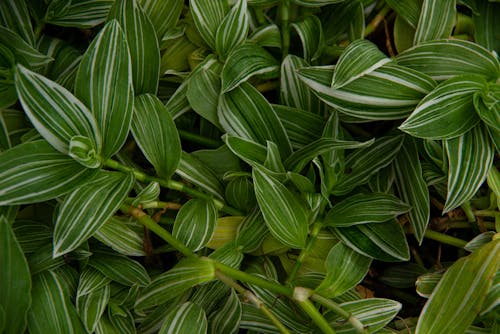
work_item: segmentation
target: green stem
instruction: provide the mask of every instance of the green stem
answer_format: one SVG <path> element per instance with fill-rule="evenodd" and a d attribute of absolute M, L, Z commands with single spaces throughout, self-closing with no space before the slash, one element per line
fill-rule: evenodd
<path fill-rule="evenodd" d="M 336 334 L 335 330 L 331 327 L 327 321 L 313 304 L 309 299 L 304 299 L 306 300 L 296 300 L 296 301 L 299 305 L 309 316 L 314 322 L 323 332 L 323 333 L 332 334 Z"/>
<path fill-rule="evenodd" d="M 495 217 L 498 212 L 499 211 L 493 210 L 474 210 L 473 212 L 472 210 L 474 216 L 489 217 Z"/>
<path fill-rule="evenodd" d="M 465 214 L 469 222 L 475 222 L 476 220 L 475 216 L 471 207 L 471 205 L 469 201 L 462 203 L 461 207 Z"/>
<path fill-rule="evenodd" d="M 364 37 L 365 35 L 365 37 L 369 35 L 375 31 L 378 26 L 384 19 L 386 15 L 390 12 L 391 8 L 386 4 L 367 26 L 366 25 Z"/>
<path fill-rule="evenodd" d="M 152 201 L 142 204 L 141 203 L 141 208 L 144 209 L 160 209 L 175 210 L 179 210 L 181 206 L 181 205 L 177 203 L 158 201 Z"/>
<path fill-rule="evenodd" d="M 290 31 L 289 27 L 290 5 L 290 0 L 282 0 L 281 3 L 281 23 L 282 45 L 282 55 L 283 59 L 288 53 L 290 45 Z"/>
<path fill-rule="evenodd" d="M 257 85 L 256 84 L 256 89 L 260 92 L 266 92 L 274 90 L 280 87 L 280 82 L 278 81 L 268 81 Z"/>
<path fill-rule="evenodd" d="M 355 329 L 358 333 L 363 334 L 368 333 L 363 324 L 355 317 L 350 313 L 341 308 L 339 305 L 330 299 L 324 297 L 314 293 L 311 297 L 312 300 L 318 303 L 331 310 L 336 314 L 342 317 L 348 321 Z"/>
<path fill-rule="evenodd" d="M 212 196 L 197 190 L 186 185 L 181 182 L 168 179 L 168 180 L 155 177 L 146 174 L 136 169 L 122 164 L 117 161 L 109 159 L 104 162 L 105 166 L 116 170 L 128 173 L 133 173 L 134 177 L 138 180 L 144 182 L 157 182 L 163 187 L 185 193 L 193 197 L 200 198 L 213 201 L 217 209 L 231 215 L 238 216 L 245 215 L 237 209 L 225 205 L 224 202 L 214 198 Z"/>
<path fill-rule="evenodd" d="M 206 137 L 186 131 L 187 130 L 178 129 L 179 134 L 181 138 L 191 142 L 205 146 L 211 148 L 217 148 L 224 144 L 221 141 Z"/>
<path fill-rule="evenodd" d="M 461 239 L 457 238 L 438 232 L 431 230 L 428 229 L 425 233 L 426 238 L 441 242 L 441 243 L 446 244 L 460 248 L 463 248 L 467 243 L 467 242 Z"/>
<path fill-rule="evenodd" d="M 308 241 L 305 248 L 302 249 L 298 257 L 285 282 L 285 284 L 292 283 L 295 278 L 298 272 L 304 261 L 309 254 L 312 247 L 317 238 L 322 226 L 321 222 L 317 221 L 314 224 Z"/>

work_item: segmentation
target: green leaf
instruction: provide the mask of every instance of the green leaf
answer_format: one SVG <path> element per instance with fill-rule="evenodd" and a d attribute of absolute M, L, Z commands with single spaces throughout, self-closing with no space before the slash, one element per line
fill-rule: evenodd
<path fill-rule="evenodd" d="M 332 67 L 314 67 L 299 69 L 299 76 L 321 100 L 346 115 L 353 117 L 358 121 L 385 120 L 398 119 L 408 116 L 421 99 L 434 88 L 435 82 L 429 77 L 421 73 L 408 68 L 389 63 L 369 73 L 362 76 L 339 89 L 330 88 L 333 72 Z"/>
<path fill-rule="evenodd" d="M 491 287 L 482 306 L 482 309 L 480 315 L 484 315 L 488 313 L 489 312 L 494 311 L 500 304 L 500 272 L 498 269 L 493 279 L 493 282 Z"/>
<path fill-rule="evenodd" d="M 257 204 L 253 187 L 252 183 L 248 177 L 236 177 L 230 181 L 226 186 L 225 193 L 225 197 L 228 204 L 232 206 L 247 212 L 251 211 L 255 206 Z"/>
<path fill-rule="evenodd" d="M 326 259 L 324 264 L 326 269 L 326 276 L 319 286 L 314 290 L 324 296 L 332 298 L 340 295 L 354 287 L 361 282 L 366 275 L 372 262 L 372 259 L 358 253 L 346 246 L 341 241 L 331 248 Z"/>
<path fill-rule="evenodd" d="M 10 29 L 17 34 L 22 37 L 24 41 L 30 45 L 35 46 L 35 38 L 31 21 L 29 13 L 28 8 L 25 1 L 7 0 L 0 2 L 0 21 L 2 25 Z"/>
<path fill-rule="evenodd" d="M 85 295 L 102 288 L 110 283 L 112 280 L 99 271 L 89 266 L 82 270 L 79 279 L 77 293 L 77 297 Z"/>
<path fill-rule="evenodd" d="M 169 112 L 157 97 L 153 95 L 148 94 L 139 96 L 135 99 L 134 112 L 134 120 L 132 124 L 132 132 L 139 146 L 146 157 L 152 164 L 155 168 L 156 173 L 161 177 L 166 179 L 170 178 L 177 168 L 181 157 L 181 150 L 180 139 L 174 122 Z"/>
<path fill-rule="evenodd" d="M 351 42 L 340 57 L 336 65 L 333 75 L 331 88 L 338 89 L 344 87 L 349 83 L 367 74 L 372 72 L 378 68 L 391 61 L 391 60 L 382 53 L 375 44 L 367 40 L 361 39 Z"/>
<path fill-rule="evenodd" d="M 279 28 L 276 24 L 270 24 L 261 26 L 254 30 L 253 34 L 248 38 L 248 40 L 262 47 L 270 47 L 281 48 L 281 34 Z"/>
<path fill-rule="evenodd" d="M 136 299 L 135 309 L 140 310 L 145 309 L 162 304 L 180 295 L 190 288 L 196 285 L 211 281 L 215 279 L 215 266 L 213 260 L 206 258 L 188 258 L 182 260 L 173 268 L 155 278 L 148 287 L 143 290 L 140 296 Z"/>
<path fill-rule="evenodd" d="M 31 307 L 28 314 L 28 328 L 30 333 L 37 334 L 41 334 L 52 333 L 56 334 L 71 333 L 87 333 L 79 318 L 75 308 L 66 294 L 61 279 L 53 272 L 47 271 L 33 277 L 33 283 L 31 295 L 32 299 Z"/>
<path fill-rule="evenodd" d="M 176 307 L 167 315 L 163 324 L 158 333 L 161 334 L 179 334 L 183 333 L 202 334 L 207 332 L 208 323 L 205 312 L 201 307 L 194 303 L 190 302 L 187 302 Z"/>
<path fill-rule="evenodd" d="M 48 244 L 52 244 L 52 229 L 48 226 L 37 221 L 25 220 L 17 219 L 13 225 L 13 229 L 16 236 L 17 240 L 23 251 L 26 254 L 37 252 L 40 248 Z"/>
<path fill-rule="evenodd" d="M 428 188 L 423 175 L 421 164 L 419 159 L 418 150 L 415 140 L 408 136 L 406 136 L 399 152 L 394 161 L 394 169 L 396 176 L 395 180 L 399 195 L 402 200 L 411 206 L 411 210 L 407 213 L 412 229 L 417 240 L 421 243 L 430 218 L 430 197 Z"/>
<path fill-rule="evenodd" d="M 68 155 L 78 162 L 84 166 L 88 168 L 98 168 L 101 164 L 100 158 L 94 148 L 92 141 L 88 137 L 76 135 L 71 138 L 69 145 Z"/>
<path fill-rule="evenodd" d="M 41 53 L 36 49 L 29 44 L 20 36 L 15 32 L 1 25 L 0 26 L 0 45 L 8 46 L 8 49 L 15 58 L 16 62 L 21 64 L 32 69 L 37 69 L 42 67 L 46 65 L 53 60 L 53 59 Z"/>
<path fill-rule="evenodd" d="M 495 19 L 500 13 L 500 4 L 484 1 L 476 1 L 477 11 L 473 13 L 472 17 L 474 28 L 474 38 L 475 42 L 492 51 L 496 51 L 500 50 L 500 41 L 495 36 L 495 32 L 500 30 L 499 21 Z"/>
<path fill-rule="evenodd" d="M 216 37 L 217 31 L 228 11 L 229 10 L 227 0 L 216 1 L 194 0 L 190 0 L 189 2 L 191 14 L 197 30 L 209 47 L 214 50 L 216 49 Z"/>
<path fill-rule="evenodd" d="M 62 204 L 56 221 L 54 233 L 54 257 L 65 254 L 75 249 L 83 242 L 92 236 L 119 208 L 133 186 L 134 179 L 132 174 L 126 174 L 119 172 L 109 172 L 101 171 L 93 181 L 78 188 L 72 192 L 67 196 Z"/>
<path fill-rule="evenodd" d="M 237 245 L 242 247 L 242 251 L 246 253 L 252 252 L 258 249 L 267 235 L 268 234 L 268 230 L 261 212 L 258 207 L 255 207 L 244 219 L 239 226 L 236 237 L 235 241 Z"/>
<path fill-rule="evenodd" d="M 422 0 L 386 0 L 387 4 L 398 14 L 398 16 L 403 18 L 412 28 L 416 28 L 417 26 L 421 10 Z M 409 42 L 411 43 L 413 39 Z"/>
<path fill-rule="evenodd" d="M 49 243 L 39 248 L 37 251 L 27 258 L 29 264 L 30 270 L 31 275 L 35 275 L 47 271 L 52 271 L 65 265 L 64 258 L 60 257 L 54 259 L 52 255 L 53 251 L 53 247 L 51 243 Z"/>
<path fill-rule="evenodd" d="M 493 240 L 493 236 L 497 233 L 493 231 L 488 231 L 480 234 L 479 234 L 469 241 L 463 248 L 469 252 L 473 252 L 477 250 L 483 246 Z"/>
<path fill-rule="evenodd" d="M 87 50 L 79 66 L 75 84 L 75 95 L 88 106 L 94 116 L 99 127 L 103 142 L 102 155 L 103 159 L 107 159 L 117 153 L 125 141 L 129 131 L 132 118 L 133 108 L 132 68 L 126 39 L 117 21 L 113 20 L 106 24 Z"/>
<path fill-rule="evenodd" d="M 219 55 L 223 58 L 230 53 L 231 50 L 245 41 L 249 28 L 249 18 L 247 12 L 247 0 L 238 0 L 236 3 L 226 16 L 217 29 L 215 39 L 215 49 Z"/>
<path fill-rule="evenodd" d="M 264 333 L 279 334 L 280 332 L 279 330 L 263 312 L 252 304 L 242 303 L 242 316 L 240 322 L 240 329 L 246 329 L 250 331 L 254 331 L 258 333 Z"/>
<path fill-rule="evenodd" d="M 480 124 L 471 130 L 459 137 L 445 141 L 445 147 L 448 157 L 449 166 L 448 179 L 448 194 L 443 212 L 448 212 L 472 198 L 485 180 L 492 164 L 495 153 L 493 144 L 491 142 L 484 126 Z"/>
<path fill-rule="evenodd" d="M 293 148 L 300 148 L 319 138 L 324 126 L 324 121 L 322 117 L 310 112 L 280 105 L 274 105 L 272 106 L 284 127 Z M 310 110 L 309 108 L 304 110 Z"/>
<path fill-rule="evenodd" d="M 129 48 L 132 65 L 132 70 L 134 90 L 136 95 L 148 93 L 155 94 L 157 91 L 160 72 L 160 52 L 155 30 L 153 25 L 136 0 L 126 0 L 124 1 L 115 1 L 109 13 L 108 20 L 117 19 L 125 33 Z"/>
<path fill-rule="evenodd" d="M 301 40 L 302 44 L 303 54 L 303 58 L 308 61 L 316 61 L 321 55 L 325 44 L 322 26 L 321 22 L 317 16 L 311 15 L 306 17 L 301 21 L 289 25 L 294 28 Z"/>
<path fill-rule="evenodd" d="M 494 131 L 500 131 L 500 84 L 489 83 L 487 87 L 486 87 L 481 91 L 476 92 L 473 97 L 474 106 L 477 113 L 483 122 L 487 124 Z"/>
<path fill-rule="evenodd" d="M 422 6 L 418 23 L 416 27 L 416 31 L 413 43 L 417 45 L 423 42 L 435 40 L 442 38 L 447 38 L 450 36 L 455 25 L 456 9 L 456 0 L 423 0 Z"/>
<path fill-rule="evenodd" d="M 379 298 L 369 298 L 343 303 L 339 306 L 354 317 L 361 321 L 365 328 L 368 328 L 370 333 L 376 333 L 391 321 L 398 313 L 402 307 L 401 303 L 392 300 Z M 330 320 L 335 330 L 339 333 L 346 333 L 353 334 L 357 332 L 349 322 L 337 315 L 336 315 Z"/>
<path fill-rule="evenodd" d="M 346 227 L 359 224 L 376 223 L 382 223 L 410 211 L 411 207 L 393 195 L 382 193 L 374 193 L 364 194 L 360 193 L 349 197 L 334 205 L 332 209 L 326 214 L 324 221 L 325 226 L 338 227 Z"/>
<path fill-rule="evenodd" d="M 211 317 L 210 325 L 212 333 L 229 334 L 238 332 L 240 321 L 242 314 L 242 306 L 237 294 L 234 289 L 232 289 L 229 296 L 223 306 L 219 309 L 218 309 L 213 317 Z"/>
<path fill-rule="evenodd" d="M 221 76 L 222 80 L 222 92 L 226 93 L 234 89 L 254 75 L 277 73 L 279 70 L 279 64 L 274 57 L 261 47 L 253 44 L 242 44 L 242 45 L 235 47 L 229 55 L 223 68 Z"/>
<path fill-rule="evenodd" d="M 156 31 L 158 40 L 161 41 L 166 32 L 170 29 L 174 28 L 176 25 L 183 8 L 184 2 L 183 0 L 165 0 L 161 1 L 151 0 L 139 0 L 144 10 L 149 17 Z"/>
<path fill-rule="evenodd" d="M 339 3 L 345 1 L 343 0 L 291 0 L 298 5 L 308 7 L 319 7 L 331 4 L 334 4 Z"/>
<path fill-rule="evenodd" d="M 104 314 L 110 298 L 110 285 L 104 285 L 103 287 L 96 289 L 91 292 L 87 294 L 78 296 L 76 299 L 76 305 L 77 311 L 87 331 L 90 333 L 94 332 L 102 315 Z"/>
<path fill-rule="evenodd" d="M 414 111 L 408 118 L 399 128 L 415 137 L 430 139 L 448 139 L 456 137 L 463 134 L 471 129 L 479 122 L 479 118 L 474 111 L 473 98 L 473 94 L 483 89 L 486 85 L 483 77 L 475 75 L 463 75 L 455 77 L 444 82 L 437 86 L 432 92 L 422 99 Z"/>
<path fill-rule="evenodd" d="M 500 262 L 500 240 L 494 240 L 469 256 L 458 260 L 447 270 L 433 292 L 423 309 L 418 321 L 416 334 L 451 333 L 457 333 L 464 332 L 472 323 L 478 313 L 492 284 L 492 278 L 498 269 Z"/>
<path fill-rule="evenodd" d="M 150 279 L 147 272 L 140 263 L 125 256 L 114 253 L 96 252 L 91 257 L 88 263 L 88 265 L 98 270 L 112 280 L 124 285 L 129 286 L 136 285 L 142 287 L 148 286 Z"/>
<path fill-rule="evenodd" d="M 383 223 L 372 223 L 355 225 L 350 227 L 334 228 L 335 235 L 349 247 L 361 254 L 379 260 L 389 262 L 394 262 L 407 261 L 409 258 L 409 248 L 402 228 L 397 222 L 391 221 Z"/>
<path fill-rule="evenodd" d="M 228 147 L 234 154 L 247 163 L 252 166 L 264 166 L 267 156 L 267 150 L 266 146 L 256 143 L 251 140 L 244 139 L 236 136 L 224 135 L 223 139 Z"/>
<path fill-rule="evenodd" d="M 254 167 L 253 171 L 253 175 L 256 197 L 263 214 L 267 226 L 273 236 L 283 244 L 293 248 L 304 248 L 308 232 L 308 217 L 305 209 L 296 196 L 281 183 L 268 175 L 260 168 Z"/>
<path fill-rule="evenodd" d="M 56 25 L 70 27 L 74 27 L 84 29 L 91 28 L 104 22 L 113 3 L 113 0 L 81 0 L 68 2 L 65 0 L 57 0 L 50 3 L 47 9 L 46 22 Z M 62 9 L 61 6 L 65 6 Z"/>
<path fill-rule="evenodd" d="M 114 303 L 110 303 L 108 310 L 108 318 L 110 319 L 111 323 L 118 333 L 129 334 L 135 334 L 136 332 L 133 314 L 128 309 L 123 306 L 118 305 Z"/>
<path fill-rule="evenodd" d="M 221 95 L 218 112 L 220 123 L 229 135 L 238 136 L 259 143 L 263 145 L 267 145 L 267 141 L 272 141 L 278 146 L 281 156 L 288 156 L 291 152 L 291 146 L 284 128 L 272 107 L 262 94 L 254 87 L 248 83 L 244 83 L 230 92 Z"/>
<path fill-rule="evenodd" d="M 88 181 L 96 174 L 97 170 L 86 168 L 69 157 L 58 152 L 48 143 L 43 139 L 19 145 L 0 154 L 0 205 L 25 204 L 40 202 L 64 195 L 80 185 Z"/>
<path fill-rule="evenodd" d="M 129 256 L 145 256 L 143 236 L 135 230 L 130 227 L 124 220 L 117 217 L 113 217 L 108 220 L 97 230 L 93 236 L 99 241 L 115 250 L 118 253 Z"/>
<path fill-rule="evenodd" d="M 13 231 L 9 221 L 2 215 L 0 215 L 0 267 L 4 269 L 0 271 L 0 306 L 4 312 L 4 317 L 7 321 L 4 324 L 4 328 L 0 329 L 2 333 L 9 334 L 24 333 L 26 326 L 26 321 L 27 313 L 31 303 L 31 279 L 27 261 Z"/>
<path fill-rule="evenodd" d="M 382 274 L 378 277 L 381 282 L 388 286 L 398 288 L 414 288 L 418 277 L 423 274 L 427 273 L 426 269 L 420 265 L 415 263 L 408 263 L 404 264 L 391 266 L 383 270 Z"/>
<path fill-rule="evenodd" d="M 456 39 L 445 39 L 426 42 L 420 44 L 403 52 L 397 56 L 396 60 L 398 64 L 408 67 L 426 74 L 437 80 L 445 80 L 457 75 L 466 74 L 477 74 L 485 76 L 489 80 L 496 80 L 500 75 L 500 66 L 498 61 L 493 54 L 486 49 L 479 45 L 468 41 Z"/>
<path fill-rule="evenodd" d="M 212 237 L 215 227 L 217 216 L 217 210 L 213 201 L 200 199 L 191 199 L 182 206 L 176 217 L 172 233 L 175 238 L 194 251 L 199 250 L 205 246 Z"/>
<path fill-rule="evenodd" d="M 66 89 L 52 81 L 19 65 L 18 64 L 15 77 L 15 82 L 18 95 L 25 112 L 36 129 L 54 148 L 63 153 L 67 153 L 71 139 L 75 136 L 83 136 L 90 139 L 97 154 L 100 154 L 101 148 L 101 136 L 98 129 L 97 123 L 88 109 Z"/>

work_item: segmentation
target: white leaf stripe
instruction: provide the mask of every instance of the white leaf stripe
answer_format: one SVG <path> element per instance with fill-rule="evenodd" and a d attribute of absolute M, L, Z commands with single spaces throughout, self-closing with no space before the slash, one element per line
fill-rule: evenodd
<path fill-rule="evenodd" d="M 215 42 L 217 29 L 223 20 L 228 10 L 227 1 L 216 1 L 194 0 L 190 0 L 189 3 L 195 25 L 198 31 L 210 48 L 215 49 Z"/>
<path fill-rule="evenodd" d="M 448 157 L 449 164 L 448 181 L 448 194 L 443 212 L 448 212 L 472 198 L 485 180 L 494 158 L 495 151 L 484 126 L 480 124 L 471 130 L 459 137 L 445 141 L 445 147 Z"/>
<path fill-rule="evenodd" d="M 79 280 L 77 292 L 77 296 L 82 296 L 92 292 L 103 287 L 108 284 L 111 280 L 99 271 L 91 267 L 87 266 L 80 275 Z"/>
<path fill-rule="evenodd" d="M 39 202 L 54 198 L 65 194 L 71 191 L 79 185 L 91 179 L 95 175 L 96 170 L 86 168 L 70 158 L 56 151 L 44 140 L 25 143 L 17 146 L 0 154 L 0 206 L 16 204 L 25 204 Z"/>
<path fill-rule="evenodd" d="M 178 334 L 182 333 L 199 334 L 207 333 L 208 323 L 205 312 L 201 307 L 194 303 L 190 302 L 187 302 L 173 309 L 166 317 L 164 323 L 157 334 Z"/>
<path fill-rule="evenodd" d="M 79 188 L 72 192 L 63 202 L 57 218 L 54 234 L 54 257 L 60 256 L 73 250 L 90 237 L 116 212 L 131 189 L 134 181 L 132 174 L 126 174 L 115 172 L 101 172 L 95 181 Z"/>
<path fill-rule="evenodd" d="M 58 11 L 52 11 L 56 14 L 65 13 L 61 16 L 49 16 L 47 22 L 55 25 L 82 28 L 82 29 L 91 28 L 104 22 L 113 3 L 113 0 L 81 0 L 77 2 L 71 2 L 66 10 L 62 12 Z"/>
<path fill-rule="evenodd" d="M 145 12 L 147 13 L 151 20 L 154 26 L 157 33 L 158 39 L 160 41 L 167 31 L 169 29 L 175 27 L 183 8 L 184 2 L 183 0 L 168 0 L 164 1 L 148 0 L 142 0 L 141 3 Z"/>
<path fill-rule="evenodd" d="M 241 303 L 234 289 L 232 289 L 228 298 L 226 302 L 223 307 L 218 310 L 216 314 L 211 320 L 211 327 L 213 333 L 234 333 L 238 331 L 239 327 L 239 323 L 241 318 L 242 312 L 242 308 Z"/>
<path fill-rule="evenodd" d="M 130 228 L 123 222 L 116 218 L 111 218 L 103 224 L 99 230 L 97 230 L 93 236 L 98 240 L 110 247 L 121 254 L 131 256 L 145 256 L 146 254 L 144 250 L 144 240 L 139 234 Z"/>
<path fill-rule="evenodd" d="M 303 51 L 304 58 L 308 61 L 314 61 L 318 59 L 321 55 L 323 50 L 324 44 L 324 36 L 321 22 L 317 16 L 313 15 L 310 15 L 305 17 L 302 21 L 290 24 L 291 28 L 294 28 L 301 40 Z"/>
<path fill-rule="evenodd" d="M 422 42 L 434 40 L 442 38 L 447 38 L 450 36 L 455 24 L 456 10 L 456 0 L 423 0 L 422 6 L 418 23 L 415 32 L 413 44 L 417 45 Z"/>
<path fill-rule="evenodd" d="M 35 45 L 35 39 L 29 13 L 28 8 L 25 1 L 9 0 L 5 0 L 0 2 L 0 21 L 2 21 L 3 25 L 10 28 L 18 34 L 29 44 L 33 46 Z"/>
<path fill-rule="evenodd" d="M 39 68 L 45 66 L 54 59 L 45 55 L 40 52 L 21 38 L 18 34 L 10 29 L 0 25 L 0 42 L 7 47 L 12 53 L 15 57 L 16 62 L 21 63 L 25 66 L 29 67 L 33 69 Z"/>
<path fill-rule="evenodd" d="M 272 106 L 284 127 L 293 148 L 295 149 L 300 148 L 319 138 L 324 126 L 324 122 L 323 118 L 313 113 L 281 105 L 274 105 Z"/>
<path fill-rule="evenodd" d="M 238 0 L 236 3 L 226 16 L 218 28 L 216 33 L 215 42 L 215 48 L 218 54 L 224 57 L 236 46 L 242 43 L 245 39 L 248 33 L 249 25 L 249 20 L 247 10 L 247 0 Z"/>
<path fill-rule="evenodd" d="M 96 252 L 89 260 L 88 265 L 98 270 L 110 279 L 123 285 L 145 287 L 151 282 L 148 274 L 144 267 L 140 263 L 125 256 L 113 253 Z"/>
<path fill-rule="evenodd" d="M 110 298 L 111 290 L 109 285 L 104 285 L 104 286 L 89 293 L 84 295 L 78 296 L 76 299 L 76 303 L 77 311 L 85 327 L 89 333 L 93 333 L 101 317 L 106 309 L 106 307 Z"/>
<path fill-rule="evenodd" d="M 242 303 L 242 317 L 240 321 L 240 328 L 244 329 L 253 330 L 260 333 L 279 334 L 280 332 L 278 328 L 274 326 L 274 325 L 261 311 L 251 304 Z"/>
<path fill-rule="evenodd" d="M 343 0 L 291 0 L 298 5 L 308 7 L 319 7 L 331 4 L 340 3 L 338 2 L 343 2 Z"/>

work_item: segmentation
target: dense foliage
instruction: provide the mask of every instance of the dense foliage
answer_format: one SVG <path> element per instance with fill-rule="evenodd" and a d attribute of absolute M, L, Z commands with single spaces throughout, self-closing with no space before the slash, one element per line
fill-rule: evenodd
<path fill-rule="evenodd" d="M 0 333 L 362 333 L 500 333 L 500 173 L 497 166 L 500 143 L 500 2 L 481 0 L 1 0 L 0 13 Z"/>

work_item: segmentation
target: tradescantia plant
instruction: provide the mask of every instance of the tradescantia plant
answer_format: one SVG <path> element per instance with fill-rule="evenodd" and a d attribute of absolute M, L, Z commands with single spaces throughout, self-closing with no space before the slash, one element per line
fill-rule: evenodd
<path fill-rule="evenodd" d="M 2 0 L 0 4 L 0 333 L 285 333 L 495 333 L 500 331 L 500 174 L 497 163 L 500 144 L 500 82 L 499 1 L 475 0 L 188 0 Z"/>

